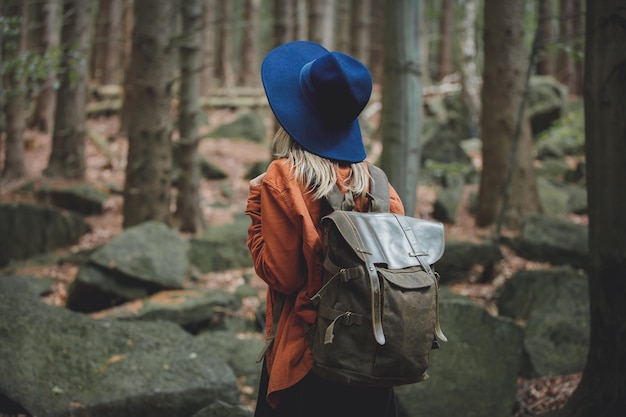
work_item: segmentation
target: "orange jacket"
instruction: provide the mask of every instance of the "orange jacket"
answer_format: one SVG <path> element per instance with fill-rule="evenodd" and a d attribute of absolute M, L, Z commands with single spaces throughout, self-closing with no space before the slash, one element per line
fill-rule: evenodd
<path fill-rule="evenodd" d="M 250 185 L 246 211 L 252 222 L 248 232 L 248 243 L 257 275 L 268 284 L 266 315 L 266 338 L 270 335 L 273 321 L 272 310 L 276 291 L 287 295 L 284 304 L 273 344 L 266 353 L 265 360 L 269 375 L 268 401 L 274 408 L 279 402 L 279 392 L 295 384 L 312 369 L 312 357 L 304 336 L 304 322 L 311 325 L 315 322 L 317 314 L 309 298 L 321 287 L 324 257 L 321 234 L 320 220 L 326 213 L 321 200 L 315 200 L 296 181 L 286 158 L 271 162 L 260 185 Z M 404 214 L 403 205 L 396 191 L 390 186 L 390 212 Z M 338 186 L 343 191 L 340 184 L 350 173 L 350 167 L 341 167 L 338 173 Z M 357 198 L 355 210 L 363 211 L 363 204 Z"/>

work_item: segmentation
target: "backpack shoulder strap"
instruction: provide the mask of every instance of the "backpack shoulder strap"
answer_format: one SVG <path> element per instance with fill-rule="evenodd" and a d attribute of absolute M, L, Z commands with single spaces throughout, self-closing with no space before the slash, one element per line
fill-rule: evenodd
<path fill-rule="evenodd" d="M 389 190 L 388 179 L 384 171 L 370 162 L 366 162 L 367 164 L 371 179 L 370 184 L 370 189 L 367 195 L 370 201 L 370 206 L 369 211 L 374 212 L 389 212 L 389 201 L 390 197 Z M 325 197 L 333 210 L 353 211 L 354 206 L 354 201 L 352 193 L 348 191 L 343 195 L 336 184 L 330 193 Z"/>

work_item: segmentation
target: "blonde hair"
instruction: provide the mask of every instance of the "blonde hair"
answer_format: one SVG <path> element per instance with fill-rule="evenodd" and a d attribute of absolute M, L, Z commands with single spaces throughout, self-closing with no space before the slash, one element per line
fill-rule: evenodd
<path fill-rule="evenodd" d="M 272 151 L 275 158 L 288 158 L 296 181 L 312 192 L 314 199 L 321 199 L 329 194 L 337 182 L 337 172 L 339 168 L 339 162 L 313 154 L 304 149 L 281 127 L 276 133 L 272 142 Z M 359 162 L 350 164 L 351 170 L 350 174 L 343 185 L 356 196 L 363 195 L 368 191 L 370 178 L 369 173 L 364 164 Z"/>

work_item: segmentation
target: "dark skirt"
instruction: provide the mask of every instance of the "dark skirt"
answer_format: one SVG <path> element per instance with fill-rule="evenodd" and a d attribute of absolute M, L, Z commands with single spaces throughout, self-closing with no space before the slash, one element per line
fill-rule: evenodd
<path fill-rule="evenodd" d="M 269 377 L 264 363 L 263 363 L 259 387 L 258 398 L 254 417 L 397 417 L 397 413 L 393 388 L 389 387 L 356 387 L 325 380 L 311 372 L 295 385 L 281 392 L 280 403 L 276 409 L 271 408 L 266 400 L 267 389 Z"/>

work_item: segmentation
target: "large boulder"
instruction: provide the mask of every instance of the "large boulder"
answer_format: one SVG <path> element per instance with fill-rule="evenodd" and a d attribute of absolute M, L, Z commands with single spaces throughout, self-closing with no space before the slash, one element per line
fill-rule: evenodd
<path fill-rule="evenodd" d="M 83 417 L 131 417 L 140 416 L 163 417 L 187 417 L 219 400 L 235 405 L 239 403 L 239 391 L 233 371 L 206 342 L 189 334 L 173 323 L 158 321 L 136 321 L 98 320 L 41 302 L 32 292 L 15 283 L 23 278 L 18 276 L 2 276 L 0 281 L 0 333 L 2 340 L 0 347 L 0 412 L 19 410 L 30 415 L 44 417 L 78 416 Z"/>
<path fill-rule="evenodd" d="M 247 232 L 250 222 L 249 218 L 246 217 L 237 218 L 232 222 L 210 228 L 202 237 L 189 239 L 189 257 L 191 264 L 203 273 L 220 271 L 237 268 L 248 267 L 252 266 L 252 259 L 247 244 Z"/>
<path fill-rule="evenodd" d="M 444 294 L 440 304 L 441 326 L 448 339 L 448 343 L 441 343 L 440 349 L 432 352 L 430 358 L 429 379 L 421 383 L 403 386 L 396 388 L 399 417 L 411 417 L 419 415 L 427 415 L 453 417 L 475 417 L 506 416 L 511 415 L 517 392 L 517 381 L 522 355 L 523 329 L 512 321 L 490 315 L 483 307 L 459 296 L 450 297 Z"/>
<path fill-rule="evenodd" d="M 526 330 L 524 343 L 525 359 L 522 370 L 522 375 L 532 378 L 541 376 L 564 375 L 582 371 L 585 365 L 589 346 L 590 332 L 588 290 L 588 279 L 584 271 L 565 266 L 551 269 L 518 271 L 501 287 L 496 296 L 499 313 L 525 324 Z"/>
<path fill-rule="evenodd" d="M 67 306 L 74 311 L 92 312 L 117 305 L 127 301 L 142 298 L 164 289 L 181 289 L 188 275 L 190 266 L 187 256 L 187 243 L 179 233 L 160 222 L 149 221 L 127 229 L 93 252 L 89 257 L 89 261 L 82 266 L 68 290 Z"/>
<path fill-rule="evenodd" d="M 1 203 L 0 208 L 0 267 L 8 265 L 11 260 L 20 260 L 49 252 L 55 249 L 66 247 L 77 243 L 81 236 L 90 231 L 90 227 L 78 213 L 68 212 L 47 206 L 22 203 Z"/>
<path fill-rule="evenodd" d="M 520 237 L 515 244 L 518 255 L 527 259 L 542 262 L 549 262 L 555 265 L 570 265 L 576 268 L 586 268 L 588 264 L 588 226 L 579 224 L 566 219 L 540 214 L 531 214 L 524 219 Z"/>
<path fill-rule="evenodd" d="M 147 298 L 133 301 L 108 309 L 91 314 L 92 317 L 100 319 L 104 318 L 124 320 L 162 320 L 174 322 L 189 332 L 195 334 L 202 330 L 209 329 L 225 329 L 225 318 L 234 315 L 241 306 L 241 302 L 235 295 L 223 290 L 186 289 L 184 290 L 172 290 L 159 292 Z"/>

